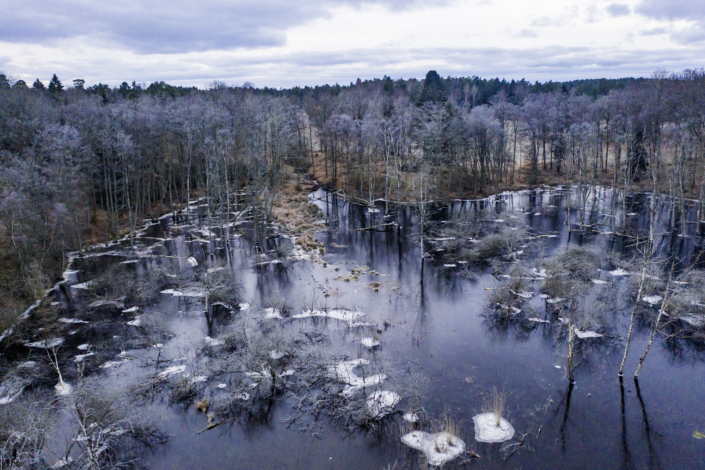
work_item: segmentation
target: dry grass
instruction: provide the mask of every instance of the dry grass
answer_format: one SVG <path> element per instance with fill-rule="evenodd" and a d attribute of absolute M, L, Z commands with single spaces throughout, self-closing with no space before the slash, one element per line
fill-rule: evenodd
<path fill-rule="evenodd" d="M 500 392 L 494 386 L 492 392 L 486 395 L 483 399 L 483 412 L 488 413 L 493 413 L 496 421 L 496 425 L 499 426 L 505 411 L 505 406 L 506 394 L 504 391 Z"/>

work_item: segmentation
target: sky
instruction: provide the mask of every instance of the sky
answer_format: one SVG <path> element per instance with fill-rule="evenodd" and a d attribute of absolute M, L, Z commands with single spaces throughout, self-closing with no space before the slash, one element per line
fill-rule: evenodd
<path fill-rule="evenodd" d="M 284 87 L 329 84 L 347 84 L 359 78 L 423 78 L 428 70 L 436 70 L 443 76 L 475 76 L 494 78 L 562 81 L 583 78 L 649 77 L 657 70 L 677 71 L 705 66 L 705 0 L 460 0 L 295 0 L 125 0 L 117 1 L 75 0 L 0 0 L 0 71 L 29 83 L 38 78 L 47 83 L 54 72 L 66 84 L 81 77 L 88 85 L 103 82 L 114 86 L 124 82 L 148 83 L 162 80 L 175 85 L 206 87 L 215 81 L 237 86 L 249 82 L 258 87 Z"/>

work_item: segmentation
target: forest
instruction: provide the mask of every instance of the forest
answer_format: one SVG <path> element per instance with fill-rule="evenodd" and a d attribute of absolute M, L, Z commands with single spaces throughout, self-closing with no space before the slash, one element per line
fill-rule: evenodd
<path fill-rule="evenodd" d="M 2 312 L 7 315 L 60 272 L 66 252 L 80 250 L 87 241 L 116 240 L 126 231 L 133 231 L 143 219 L 179 209 L 189 197 L 249 189 L 263 218 L 272 218 L 272 202 L 285 181 L 307 175 L 360 200 L 406 201 L 477 197 L 512 189 L 555 183 L 593 185 L 601 183 L 629 190 L 644 185 L 682 201 L 693 197 L 705 208 L 705 71 L 688 70 L 673 74 L 658 72 L 650 79 L 598 80 L 552 83 L 441 77 L 431 70 L 423 80 L 379 79 L 334 86 L 280 90 L 214 83 L 207 89 L 173 87 L 160 81 L 147 86 L 124 83 L 115 89 L 103 84 L 88 86 L 80 78 L 67 87 L 55 75 L 47 87 L 38 79 L 30 89 L 25 82 L 0 75 L 0 225 L 4 267 Z"/>
<path fill-rule="evenodd" d="M 271 468 L 289 460 L 289 452 L 268 453 L 267 433 L 282 437 L 297 425 L 301 449 L 312 449 L 325 428 L 356 435 L 351 442 L 368 450 L 370 439 L 385 443 L 367 457 L 354 456 L 357 467 L 400 468 L 470 464 L 476 460 L 499 469 L 512 457 L 534 469 L 566 462 L 550 446 L 569 443 L 571 429 L 605 432 L 622 443 L 600 457 L 600 465 L 661 467 L 657 455 L 695 455 L 699 451 L 675 445 L 685 437 L 702 438 L 701 424 L 673 422 L 685 407 L 703 407 L 688 368 L 702 366 L 705 295 L 702 290 L 702 239 L 705 223 L 705 70 L 656 71 L 651 78 L 534 83 L 474 77 L 444 78 L 432 70 L 422 80 L 385 77 L 342 85 L 278 89 L 214 82 L 205 89 L 153 84 L 87 85 L 83 79 L 28 83 L 0 75 L 0 468 L 126 468 L 142 459 L 158 469 L 200 454 L 195 439 L 227 446 L 234 439 L 269 455 Z M 671 408 L 653 409 L 650 423 L 638 379 L 644 367 L 647 399 L 666 389 L 649 374 L 657 373 L 693 392 Z M 622 423 L 610 418 L 617 390 L 603 385 L 605 374 L 617 372 Z M 640 413 L 630 415 L 624 373 L 632 375 Z M 570 397 L 582 414 L 599 409 L 601 417 L 575 426 Z M 466 422 L 474 415 L 475 440 L 490 446 L 467 446 Z M 228 466 L 229 452 L 216 451 L 209 465 Z M 244 456 L 244 469 L 263 465 L 263 456 Z M 666 436 L 662 445 L 651 443 L 653 422 Z M 626 429 L 637 425 L 645 431 L 630 439 Z M 634 458 L 628 447 L 649 449 Z"/>

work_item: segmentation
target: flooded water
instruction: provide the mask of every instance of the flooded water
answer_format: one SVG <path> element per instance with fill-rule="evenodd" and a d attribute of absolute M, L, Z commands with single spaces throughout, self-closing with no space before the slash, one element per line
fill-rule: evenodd
<path fill-rule="evenodd" d="M 394 408 L 412 412 L 414 383 L 425 384 L 417 398 L 419 409 L 432 421 L 451 416 L 458 435 L 478 458 L 467 455 L 445 464 L 444 468 L 644 468 L 705 469 L 705 439 L 694 438 L 696 431 L 705 432 L 705 351 L 702 340 L 657 338 L 637 383 L 631 377 L 648 339 L 650 322 L 638 322 L 622 383 L 617 376 L 624 344 L 618 337 L 629 320 L 620 300 L 605 338 L 582 340 L 574 387 L 568 384 L 564 327 L 546 314 L 546 302 L 539 297 L 540 280 L 527 283 L 527 290 L 536 293 L 522 309 L 548 322 L 514 321 L 497 321 L 491 314 L 488 298 L 502 281 L 492 266 L 473 268 L 471 276 L 444 251 L 444 223 L 469 217 L 489 223 L 524 225 L 535 240 L 515 262 L 527 269 L 572 245 L 592 243 L 629 257 L 628 240 L 612 234 L 626 216 L 632 234 L 648 228 L 646 195 L 630 198 L 628 214 L 612 207 L 610 190 L 599 190 L 590 206 L 584 222 L 599 229 L 580 236 L 576 210 L 572 210 L 572 225 L 565 224 L 565 191 L 549 189 L 505 194 L 481 201 L 459 201 L 431 208 L 422 263 L 417 210 L 410 206 L 388 207 L 379 202 L 374 210 L 347 201 L 333 193 L 318 189 L 308 197 L 322 210 L 327 226 L 316 237 L 325 244 L 325 255 L 270 263 L 256 252 L 274 249 L 286 238 L 271 236 L 262 248 L 254 246 L 250 221 L 231 228 L 232 238 L 226 245 L 224 230 L 212 227 L 213 238 L 202 233 L 206 218 L 164 218 L 137 240 L 142 256 L 129 256 L 128 243 L 100 249 L 114 254 L 74 260 L 72 284 L 93 280 L 110 265 L 137 260 L 125 265 L 137 278 L 160 268 L 177 274 L 183 282 L 221 262 L 242 285 L 241 308 L 222 318 L 209 319 L 204 313 L 203 297 L 162 293 L 154 303 L 139 306 L 139 313 L 121 313 L 103 335 L 86 336 L 81 328 L 60 347 L 64 354 L 73 354 L 80 343 L 102 344 L 100 360 L 126 361 L 94 373 L 106 389 L 126 391 L 169 367 L 183 365 L 190 377 L 203 375 L 197 395 L 215 402 L 235 381 L 231 372 L 220 374 L 212 366 L 213 359 L 201 353 L 206 336 L 217 338 L 232 323 L 250 321 L 266 326 L 267 335 L 285 342 L 303 335 L 321 335 L 306 351 L 332 363 L 359 358 L 369 360 L 369 370 L 387 377 L 377 389 L 399 392 L 402 399 Z M 399 437 L 411 429 L 398 412 L 387 417 L 374 429 L 352 429 L 326 413 L 297 413 L 302 393 L 287 393 L 285 389 L 273 399 L 261 399 L 254 387 L 243 414 L 203 433 L 209 421 L 191 404 L 170 404 L 166 391 L 141 404 L 141 414 L 171 436 L 167 444 L 141 454 L 140 464 L 150 468 L 348 469 L 424 468 L 423 454 L 402 444 Z M 476 442 L 472 417 L 483 411 L 483 402 L 494 387 L 506 394 L 504 416 L 516 430 L 513 440 L 495 444 Z M 157 340 L 164 346 L 144 348 L 119 338 L 136 327 L 126 323 L 155 314 L 164 319 L 163 329 L 173 334 Z M 703 248 L 694 223 L 685 237 L 675 233 L 659 240 L 659 249 L 689 263 Z M 374 326 L 358 328 L 335 318 L 293 318 L 309 305 L 314 294 L 326 308 L 365 313 L 361 320 Z M 284 299 L 290 311 L 283 319 L 264 318 L 274 299 Z M 618 293 L 627 277 L 610 277 L 608 264 L 597 276 Z M 74 300 L 79 310 L 93 299 L 74 287 Z M 294 378 L 302 365 L 296 358 L 282 361 L 281 371 L 292 367 Z M 371 336 L 381 344 L 371 349 L 361 344 L 361 338 Z M 159 353 L 163 362 L 153 363 Z"/>

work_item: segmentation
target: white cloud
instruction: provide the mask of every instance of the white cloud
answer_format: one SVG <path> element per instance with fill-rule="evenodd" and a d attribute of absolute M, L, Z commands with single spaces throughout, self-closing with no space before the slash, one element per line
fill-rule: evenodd
<path fill-rule="evenodd" d="M 599 77 L 648 76 L 657 68 L 679 69 L 703 66 L 705 31 L 699 23 L 705 16 L 705 7 L 690 14 L 685 8 L 666 8 L 654 0 L 621 0 L 617 3 L 600 0 L 545 0 L 539 4 L 522 0 L 409 2 L 398 0 L 322 2 L 269 0 L 259 2 L 219 0 L 168 3 L 156 0 L 146 3 L 134 0 L 113 4 L 95 4 L 86 0 L 70 0 L 72 5 L 59 7 L 31 0 L 13 3 L 0 21 L 0 46 L 4 59 L 0 64 L 7 73 L 30 82 L 37 77 L 46 81 L 55 72 L 66 82 L 81 76 L 90 84 L 100 81 L 114 85 L 124 81 L 151 82 L 159 79 L 176 84 L 203 86 L 215 79 L 233 84 L 249 81 L 259 86 L 281 86 L 347 83 L 358 78 L 423 76 L 431 68 L 444 75 L 474 75 L 539 80 Z"/>

